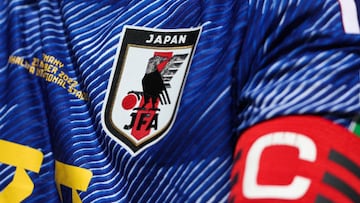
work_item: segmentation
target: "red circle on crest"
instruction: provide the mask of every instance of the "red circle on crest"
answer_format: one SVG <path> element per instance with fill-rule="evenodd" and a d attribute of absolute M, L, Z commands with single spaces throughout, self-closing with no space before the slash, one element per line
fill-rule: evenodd
<path fill-rule="evenodd" d="M 125 96 L 123 100 L 122 101 L 122 107 L 127 110 L 134 108 L 137 102 L 137 98 L 136 95 L 132 94 L 128 94 L 130 95 Z"/>

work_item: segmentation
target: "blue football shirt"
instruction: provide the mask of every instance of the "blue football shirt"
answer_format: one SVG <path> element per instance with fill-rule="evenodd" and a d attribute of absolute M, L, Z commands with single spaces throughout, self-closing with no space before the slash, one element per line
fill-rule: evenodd
<path fill-rule="evenodd" d="M 234 147 L 239 136 L 244 130 L 264 120 L 285 115 L 300 114 L 320 115 L 348 128 L 360 112 L 359 92 L 360 42 L 356 6 L 344 6 L 343 1 L 333 0 L 306 1 L 302 0 L 255 1 L 251 0 L 201 1 L 166 0 L 152 1 L 125 1 L 15 0 L 3 0 L 0 6 L 0 202 L 226 202 L 231 189 L 230 172 L 232 167 Z"/>

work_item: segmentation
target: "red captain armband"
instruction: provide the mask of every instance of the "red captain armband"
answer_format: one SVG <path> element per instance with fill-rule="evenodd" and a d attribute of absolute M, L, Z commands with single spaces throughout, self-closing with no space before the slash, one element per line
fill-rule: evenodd
<path fill-rule="evenodd" d="M 286 116 L 261 123 L 246 131 L 240 138 L 237 144 L 234 156 L 234 164 L 231 175 L 232 187 L 228 202 L 255 203 L 303 202 L 310 203 L 327 203 L 336 202 L 347 203 L 360 202 L 360 138 L 344 128 L 320 117 L 310 116 Z"/>

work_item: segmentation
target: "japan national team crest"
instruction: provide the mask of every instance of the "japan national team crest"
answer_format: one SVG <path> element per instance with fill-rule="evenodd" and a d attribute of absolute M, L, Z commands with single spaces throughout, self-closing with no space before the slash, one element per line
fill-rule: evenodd
<path fill-rule="evenodd" d="M 107 95 L 104 105 L 102 123 L 107 133 L 132 153 L 135 154 L 152 145 L 162 138 L 170 128 L 175 119 L 176 112 L 179 105 L 180 99 L 195 47 L 201 30 L 200 28 L 167 30 L 159 29 L 151 29 L 140 27 L 127 26 L 123 29 L 121 42 L 118 49 L 116 58 L 109 83 Z"/>

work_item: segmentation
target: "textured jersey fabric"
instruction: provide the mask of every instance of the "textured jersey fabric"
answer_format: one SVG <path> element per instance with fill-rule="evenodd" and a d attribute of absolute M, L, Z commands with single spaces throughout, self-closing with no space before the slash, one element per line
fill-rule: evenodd
<path fill-rule="evenodd" d="M 347 33 L 344 29 L 344 23 L 339 0 L 323 0 L 311 1 L 299 0 L 257 1 L 249 0 L 169 1 L 165 0 L 125 1 L 105 0 L 101 1 L 3 0 L 0 4 L 0 139 L 8 143 L 14 143 L 40 151 L 43 156 L 39 170 L 31 169 L 26 172 L 34 186 L 23 202 L 69 202 L 73 201 L 98 202 L 226 202 L 231 187 L 230 174 L 235 143 L 241 132 L 257 123 L 274 117 L 293 114 L 313 114 L 323 116 L 347 127 L 360 111 L 359 93 L 360 37 L 355 33 Z M 186 80 L 174 123 L 163 138 L 134 157 L 116 141 L 105 132 L 102 123 L 102 111 L 110 77 L 123 28 L 128 25 L 147 28 L 178 29 L 201 27 L 201 32 Z M 76 183 L 65 183 L 66 175 L 60 176 L 63 165 L 77 167 L 91 173 L 88 186 L 79 186 L 76 191 L 68 186 Z M 18 164 L 3 160 L 8 152 L 0 148 L 0 189 L 6 188 L 12 181 Z"/>

